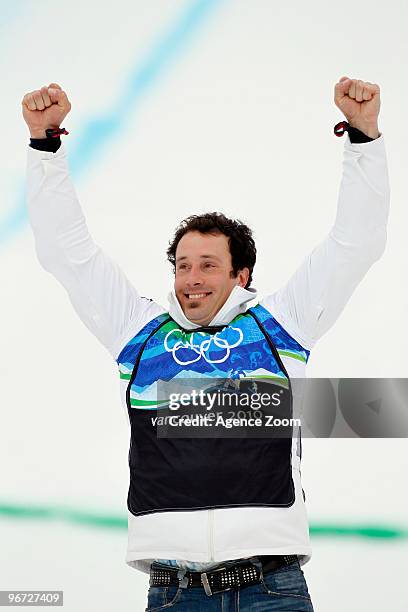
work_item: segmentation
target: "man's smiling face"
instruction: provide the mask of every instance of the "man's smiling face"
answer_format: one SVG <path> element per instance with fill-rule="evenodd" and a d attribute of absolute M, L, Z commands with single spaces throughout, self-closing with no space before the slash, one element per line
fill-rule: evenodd
<path fill-rule="evenodd" d="M 179 241 L 176 251 L 175 274 L 175 292 L 184 313 L 189 320 L 198 325 L 206 325 L 210 322 L 225 303 L 233 288 L 238 285 L 245 288 L 249 275 L 248 267 L 242 270 L 234 277 L 228 237 L 221 233 L 201 233 L 197 231 L 189 231 Z"/>

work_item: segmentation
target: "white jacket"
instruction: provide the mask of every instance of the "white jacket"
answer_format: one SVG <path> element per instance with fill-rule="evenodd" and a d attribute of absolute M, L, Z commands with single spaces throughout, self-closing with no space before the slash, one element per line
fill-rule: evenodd
<path fill-rule="evenodd" d="M 334 323 L 357 286 L 373 263 L 382 255 L 385 247 L 390 194 L 384 135 L 371 142 L 353 145 L 345 133 L 343 172 L 339 194 L 337 214 L 334 225 L 323 241 L 310 253 L 285 285 L 260 301 L 296 341 L 309 351 L 317 341 Z M 82 321 L 116 359 L 124 346 L 150 320 L 166 310 L 158 304 L 139 295 L 116 263 L 112 261 L 91 238 L 68 171 L 66 152 L 63 143 L 56 153 L 44 152 L 28 148 L 27 183 L 28 211 L 39 261 L 65 288 L 74 307 Z M 302 565 L 311 558 L 308 522 L 302 492 L 298 448 L 293 448 L 292 472 L 296 497 L 295 503 L 288 508 L 266 507 L 245 507 L 177 512 L 160 512 L 137 516 L 128 513 L 128 548 L 126 560 L 130 566 L 148 572 L 152 559 L 173 560 L 187 567 L 200 570 L 222 561 L 259 554 L 297 554 Z M 227 324 L 256 297 L 256 291 L 235 287 L 228 299 L 211 324 Z M 168 311 L 175 321 L 188 330 L 196 326 L 186 318 L 173 291 L 169 296 Z M 305 362 L 284 355 L 282 359 L 290 377 L 305 377 Z M 127 381 L 121 381 L 121 398 L 126 411 L 125 396 Z"/>

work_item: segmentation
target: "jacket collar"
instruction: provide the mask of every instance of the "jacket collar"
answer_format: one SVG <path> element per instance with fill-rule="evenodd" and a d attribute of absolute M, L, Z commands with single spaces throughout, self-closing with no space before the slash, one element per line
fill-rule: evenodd
<path fill-rule="evenodd" d="M 224 304 L 212 320 L 210 321 L 209 326 L 226 325 L 235 317 L 247 309 L 247 303 L 257 297 L 257 291 L 253 288 L 245 289 L 239 286 L 235 286 Z M 169 306 L 169 314 L 183 329 L 192 330 L 201 327 L 201 325 L 193 324 L 185 315 L 178 300 L 173 287 L 168 296 Z"/>

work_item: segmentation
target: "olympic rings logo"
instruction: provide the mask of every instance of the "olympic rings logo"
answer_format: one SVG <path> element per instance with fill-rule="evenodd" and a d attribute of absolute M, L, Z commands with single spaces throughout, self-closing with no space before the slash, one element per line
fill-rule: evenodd
<path fill-rule="evenodd" d="M 164 340 L 164 347 L 166 351 L 172 353 L 174 360 L 180 365 L 189 365 L 199 361 L 202 357 L 209 363 L 221 363 L 226 361 L 229 357 L 232 349 L 238 346 L 243 341 L 243 332 L 238 328 L 231 327 L 231 329 L 238 333 L 238 340 L 234 343 L 230 345 L 226 339 L 219 337 L 219 332 L 197 344 L 193 341 L 195 332 L 191 333 L 190 339 L 186 341 L 178 340 L 170 347 L 169 340 L 173 333 L 181 333 L 180 329 L 176 328 L 167 333 Z M 225 354 L 218 359 L 211 359 L 209 355 L 210 351 L 216 348 L 225 350 Z M 184 350 L 193 351 L 197 356 L 192 359 L 183 359 L 179 357 L 180 353 Z M 196 332 L 201 335 L 206 336 L 205 332 Z"/>

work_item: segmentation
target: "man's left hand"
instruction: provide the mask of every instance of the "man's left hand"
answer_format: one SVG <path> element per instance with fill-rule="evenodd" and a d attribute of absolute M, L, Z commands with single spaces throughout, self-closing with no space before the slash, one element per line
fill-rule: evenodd
<path fill-rule="evenodd" d="M 342 112 L 346 118 L 350 126 L 357 128 L 371 138 L 377 138 L 380 134 L 378 130 L 378 117 L 380 109 L 380 89 L 378 84 L 367 82 L 361 80 L 353 79 L 343 76 L 335 86 L 334 97 L 334 101 L 336 105 Z"/>

